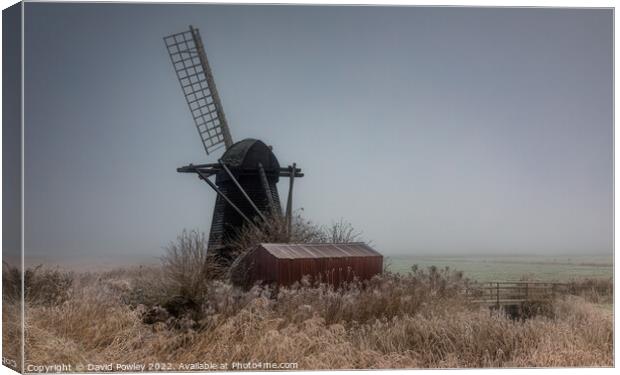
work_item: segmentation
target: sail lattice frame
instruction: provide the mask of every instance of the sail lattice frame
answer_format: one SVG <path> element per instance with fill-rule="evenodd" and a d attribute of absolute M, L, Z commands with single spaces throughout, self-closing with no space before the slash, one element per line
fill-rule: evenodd
<path fill-rule="evenodd" d="M 164 38 L 168 53 L 179 81 L 206 153 L 210 154 L 223 146 L 227 148 L 233 143 L 211 71 L 198 30 L 190 26 L 190 30 L 185 32 L 170 35 Z"/>

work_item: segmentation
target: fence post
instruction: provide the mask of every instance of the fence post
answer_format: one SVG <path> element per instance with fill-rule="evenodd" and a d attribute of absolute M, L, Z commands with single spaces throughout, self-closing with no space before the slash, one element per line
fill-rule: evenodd
<path fill-rule="evenodd" d="M 496 301 L 498 309 L 500 305 L 499 298 L 500 298 L 499 295 L 499 282 L 497 282 L 496 285 Z"/>
<path fill-rule="evenodd" d="M 526 282 L 525 289 L 525 300 L 528 301 L 529 299 L 529 283 Z"/>

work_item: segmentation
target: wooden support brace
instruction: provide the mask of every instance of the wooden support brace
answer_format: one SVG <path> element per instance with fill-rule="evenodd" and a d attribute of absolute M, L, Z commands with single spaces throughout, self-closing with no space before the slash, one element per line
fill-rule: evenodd
<path fill-rule="evenodd" d="M 247 222 L 252 225 L 256 227 L 255 223 L 248 218 L 222 191 L 211 181 L 208 178 L 208 176 L 204 175 L 200 170 L 196 169 L 196 171 L 203 180 L 220 196 Z"/>
<path fill-rule="evenodd" d="M 266 219 L 265 217 L 252 200 L 246 192 L 242 187 L 238 181 L 234 176 L 226 165 L 220 160 L 219 159 L 219 163 L 221 166 L 223 168 L 239 190 L 258 215 L 264 222 Z"/>

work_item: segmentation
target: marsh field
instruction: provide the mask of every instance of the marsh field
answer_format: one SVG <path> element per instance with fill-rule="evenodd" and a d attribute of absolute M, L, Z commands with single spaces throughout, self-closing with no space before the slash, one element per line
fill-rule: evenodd
<path fill-rule="evenodd" d="M 352 284 L 337 290 L 307 280 L 290 288 L 254 287 L 248 291 L 240 290 L 223 281 L 202 279 L 194 259 L 184 262 L 164 262 L 160 265 L 134 266 L 98 272 L 76 272 L 48 266 L 30 268 L 26 274 L 26 317 L 25 370 L 29 372 L 82 371 L 174 371 L 195 370 L 431 368 L 613 366 L 612 279 L 600 275 L 596 265 L 592 274 L 580 274 L 571 279 L 578 291 L 533 307 L 519 319 L 467 302 L 460 291 L 472 282 L 467 273 L 447 268 L 437 260 L 439 267 L 425 267 L 398 273 L 389 271 L 367 282 Z M 19 326 L 9 319 L 19 313 L 15 285 L 10 267 L 4 265 L 3 339 L 6 358 L 18 358 Z M 534 268 L 545 266 L 537 261 Z M 488 261 L 482 268 L 496 263 Z"/>
<path fill-rule="evenodd" d="M 502 281 L 535 280 L 549 282 L 555 281 L 562 282 L 583 278 L 613 278 L 613 257 L 609 255 L 589 255 L 585 256 L 569 255 L 539 256 L 534 255 L 520 256 L 495 256 L 483 255 L 461 256 L 425 256 L 395 255 L 386 257 L 385 261 L 392 272 L 407 273 L 413 264 L 423 267 L 436 266 L 440 268 L 447 267 L 458 270 L 463 271 L 466 277 L 482 282 Z"/>
<path fill-rule="evenodd" d="M 289 287 L 257 284 L 243 288 L 231 285 L 229 272 L 234 266 L 222 267 L 208 250 L 206 234 L 196 231 L 185 231 L 169 244 L 158 263 L 114 266 L 111 258 L 104 269 L 49 262 L 44 265 L 29 264 L 24 274 L 25 296 L 25 372 L 79 372 L 136 371 L 346 369 L 613 366 L 613 284 L 610 274 L 595 273 L 609 265 L 605 260 L 569 261 L 521 260 L 520 270 L 529 270 L 521 277 L 535 280 L 530 270 L 546 266 L 569 270 L 587 265 L 594 271 L 558 279 L 571 284 L 567 291 L 551 298 L 522 304 L 518 317 L 472 302 L 464 292 L 487 280 L 477 280 L 488 265 L 497 267 L 486 279 L 502 274 L 507 280 L 506 267 L 516 270 L 514 259 L 467 262 L 467 258 L 454 259 L 386 258 L 383 273 L 368 280 L 348 283 L 336 288 L 307 277 Z M 229 251 L 237 259 L 255 245 L 262 242 L 325 243 L 353 242 L 358 238 L 350 225 L 343 223 L 324 228 L 297 219 L 289 236 L 282 221 L 275 219 L 255 227 L 246 227 L 230 245 Z M 3 358 L 19 363 L 20 324 L 14 318 L 20 315 L 21 282 L 19 271 L 3 262 Z"/>

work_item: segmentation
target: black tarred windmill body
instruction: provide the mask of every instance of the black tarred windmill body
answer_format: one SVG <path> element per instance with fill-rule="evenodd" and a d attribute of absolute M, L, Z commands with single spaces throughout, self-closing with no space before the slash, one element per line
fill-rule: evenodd
<path fill-rule="evenodd" d="M 254 225 L 257 220 L 264 220 L 269 215 L 282 215 L 277 183 L 280 177 L 290 177 L 290 184 L 286 212 L 286 219 L 290 228 L 292 204 L 292 190 L 294 178 L 304 176 L 294 164 L 286 168 L 282 168 L 270 147 L 260 140 L 254 139 L 244 139 L 237 142 L 233 141 L 201 39 L 197 28 L 190 27 L 188 31 L 170 35 L 164 38 L 167 49 L 206 153 L 210 155 L 222 148 L 226 149 L 216 163 L 192 164 L 178 168 L 178 172 L 195 173 L 211 187 L 217 194 L 209 238 L 209 248 L 220 252 L 222 256 L 226 256 L 225 245 L 243 225 Z M 209 178 L 215 175 L 215 183 Z"/>

